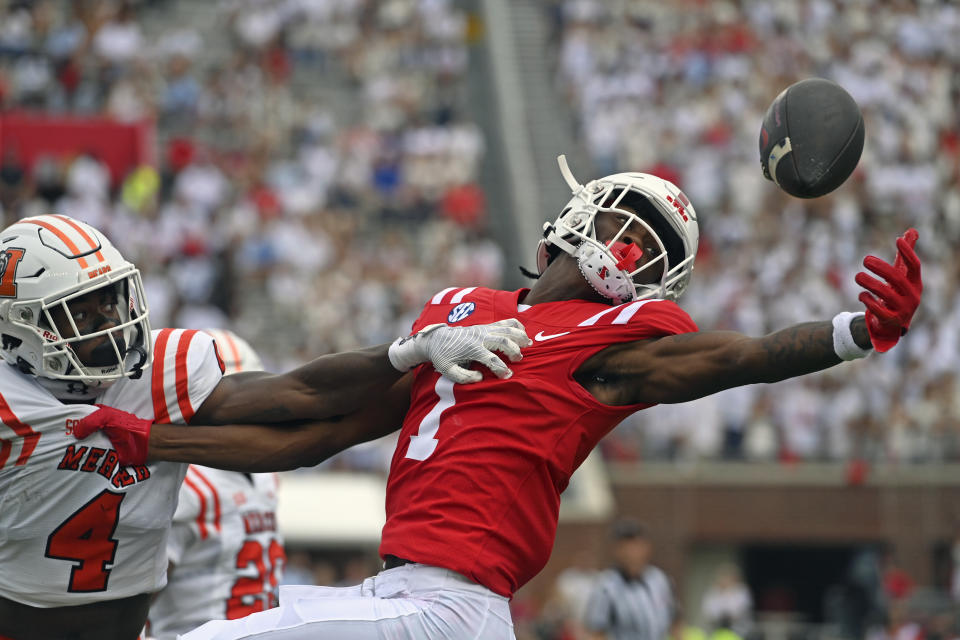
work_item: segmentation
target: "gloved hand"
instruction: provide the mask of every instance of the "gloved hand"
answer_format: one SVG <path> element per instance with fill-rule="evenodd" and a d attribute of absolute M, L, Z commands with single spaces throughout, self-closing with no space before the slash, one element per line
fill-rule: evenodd
<path fill-rule="evenodd" d="M 862 263 L 866 268 L 884 279 L 885 283 L 864 272 L 857 273 L 854 280 L 867 291 L 861 292 L 858 298 L 866 307 L 865 319 L 872 344 L 877 352 L 885 352 L 892 348 L 909 328 L 911 320 L 920 302 L 922 290 L 921 263 L 914 250 L 919 233 L 912 228 L 896 241 L 897 253 L 893 266 L 874 256 L 867 256 Z"/>
<path fill-rule="evenodd" d="M 73 431 L 76 438 L 83 439 L 100 429 L 109 439 L 117 452 L 121 465 L 141 465 L 146 464 L 149 436 L 153 421 L 140 418 L 129 412 L 98 404 L 98 410 L 79 421 Z"/>
<path fill-rule="evenodd" d="M 520 348 L 533 344 L 519 320 L 511 318 L 486 325 L 454 327 L 443 324 L 436 324 L 428 326 L 412 336 L 399 339 L 390 346 L 388 353 L 391 362 L 398 371 L 407 371 L 420 364 L 430 361 L 438 372 L 457 383 L 472 383 L 482 380 L 482 372 L 465 369 L 462 365 L 475 361 L 487 366 L 498 378 L 508 378 L 513 374 L 494 351 L 499 351 L 508 357 L 512 363 L 522 359 Z"/>

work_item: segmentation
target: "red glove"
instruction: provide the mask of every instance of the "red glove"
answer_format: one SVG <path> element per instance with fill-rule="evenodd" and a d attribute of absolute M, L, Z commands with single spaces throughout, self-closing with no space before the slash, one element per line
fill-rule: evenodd
<path fill-rule="evenodd" d="M 868 256 L 863 260 L 864 267 L 885 279 L 886 284 L 864 272 L 857 273 L 854 280 L 867 291 L 861 292 L 858 298 L 866 307 L 865 319 L 872 344 L 877 352 L 885 352 L 892 348 L 909 328 L 911 320 L 920 302 L 922 290 L 921 263 L 914 250 L 919 233 L 912 228 L 896 241 L 897 253 L 893 266 L 876 257 Z"/>
<path fill-rule="evenodd" d="M 149 436 L 153 421 L 139 418 L 134 414 L 107 406 L 98 404 L 98 410 L 79 421 L 72 431 L 77 439 L 84 439 L 99 429 L 104 432 L 117 452 L 121 465 L 146 465 Z"/>

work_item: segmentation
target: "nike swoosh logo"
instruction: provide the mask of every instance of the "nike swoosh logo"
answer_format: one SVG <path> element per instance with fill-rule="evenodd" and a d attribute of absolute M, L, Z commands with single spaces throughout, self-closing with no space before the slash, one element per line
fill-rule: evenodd
<path fill-rule="evenodd" d="M 569 331 L 555 334 L 546 335 L 541 331 L 535 335 L 535 341 L 543 341 L 559 337 L 566 335 L 570 333 Z"/>

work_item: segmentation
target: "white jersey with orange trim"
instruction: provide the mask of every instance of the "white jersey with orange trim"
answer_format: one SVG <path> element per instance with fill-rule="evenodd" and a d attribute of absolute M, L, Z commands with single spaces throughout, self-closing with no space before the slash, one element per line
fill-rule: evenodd
<path fill-rule="evenodd" d="M 249 343 L 232 331 L 224 329 L 204 329 L 204 331 L 214 337 L 220 354 L 225 364 L 225 370 L 226 374 L 259 370 L 263 369 L 262 363 L 257 353 Z"/>
<path fill-rule="evenodd" d="M 190 465 L 181 492 L 167 549 L 172 568 L 167 585 L 158 595 L 151 607 L 148 626 L 149 636 L 161 640 L 172 640 L 210 620 L 235 619 L 276 606 L 278 583 L 286 557 L 276 521 L 277 474 L 246 474 Z"/>
<path fill-rule="evenodd" d="M 62 403 L 33 378 L 4 363 L 0 365 L 0 596 L 33 607 L 70 606 L 123 598 L 158 590 L 165 584 L 167 538 L 176 506 L 179 487 L 188 465 L 167 462 L 122 468 L 107 437 L 99 432 L 80 442 L 72 436 L 73 425 L 96 409 L 90 404 Z M 97 397 L 96 402 L 132 412 L 141 418 L 177 422 L 187 422 L 222 378 L 222 365 L 211 338 L 198 331 L 166 329 L 153 331 L 154 363 L 139 379 L 120 379 Z"/>

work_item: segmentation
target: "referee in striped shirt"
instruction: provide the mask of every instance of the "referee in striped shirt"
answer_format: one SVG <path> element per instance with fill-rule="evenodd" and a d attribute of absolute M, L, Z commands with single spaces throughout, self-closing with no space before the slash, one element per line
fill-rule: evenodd
<path fill-rule="evenodd" d="M 585 618 L 585 625 L 589 640 L 663 640 L 667 637 L 676 613 L 675 601 L 670 581 L 663 571 L 649 563 L 652 551 L 652 545 L 643 526 L 634 520 L 624 519 L 614 524 L 613 531 L 615 566 L 601 573 L 594 586 L 588 601 Z"/>

